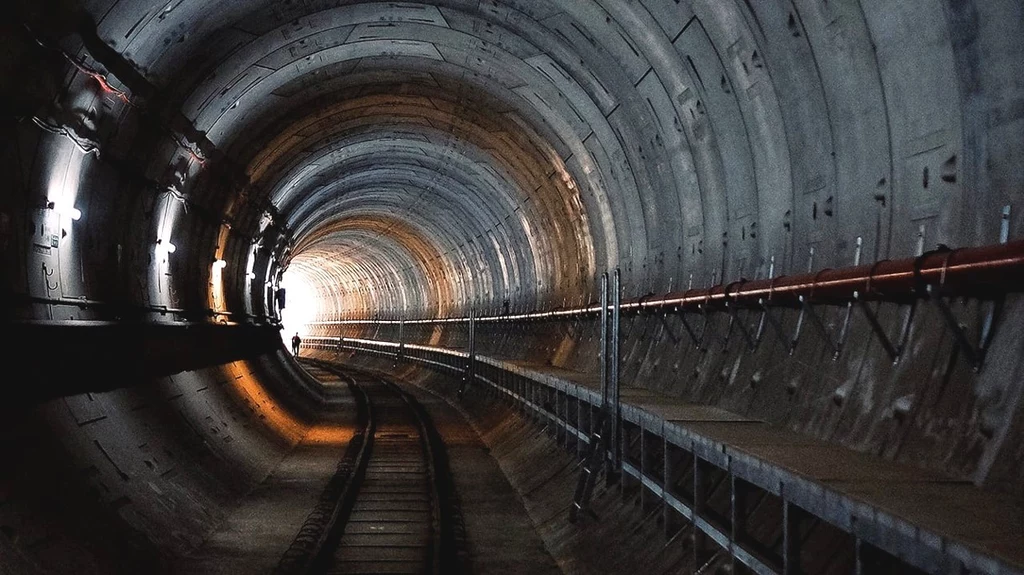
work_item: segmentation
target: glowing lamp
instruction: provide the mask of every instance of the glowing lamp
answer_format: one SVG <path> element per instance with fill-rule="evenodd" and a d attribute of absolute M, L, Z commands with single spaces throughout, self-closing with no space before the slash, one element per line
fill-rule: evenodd
<path fill-rule="evenodd" d="M 57 214 L 66 216 L 75 221 L 80 220 L 82 213 L 80 210 L 70 205 L 65 205 L 59 206 L 55 204 L 56 203 L 51 201 L 46 203 L 46 208 L 52 210 Z"/>
<path fill-rule="evenodd" d="M 157 249 L 164 252 L 168 254 L 174 253 L 176 250 L 176 246 L 171 242 L 158 239 L 156 243 Z"/>

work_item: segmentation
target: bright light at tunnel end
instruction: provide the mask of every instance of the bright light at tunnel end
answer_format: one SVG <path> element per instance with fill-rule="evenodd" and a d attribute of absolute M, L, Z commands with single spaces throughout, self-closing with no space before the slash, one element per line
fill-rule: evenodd
<path fill-rule="evenodd" d="M 317 300 L 312 284 L 306 276 L 292 269 L 285 271 L 281 279 L 280 287 L 285 289 L 286 294 L 285 307 L 281 311 L 281 322 L 282 326 L 281 337 L 285 344 L 290 347 L 290 341 L 293 334 L 298 333 L 303 336 L 309 334 L 309 324 L 317 319 Z"/>

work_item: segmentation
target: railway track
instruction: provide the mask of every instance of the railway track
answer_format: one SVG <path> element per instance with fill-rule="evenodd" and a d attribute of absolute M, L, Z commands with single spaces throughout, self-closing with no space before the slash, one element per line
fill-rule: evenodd
<path fill-rule="evenodd" d="M 444 445 L 427 412 L 415 398 L 393 383 L 374 375 L 321 362 L 303 361 L 306 371 L 322 380 L 332 375 L 345 380 L 357 402 L 357 431 L 348 444 L 334 475 L 325 487 L 318 502 L 278 564 L 275 574 L 446 574 L 466 573 L 467 569 L 461 553 L 461 519 Z"/>

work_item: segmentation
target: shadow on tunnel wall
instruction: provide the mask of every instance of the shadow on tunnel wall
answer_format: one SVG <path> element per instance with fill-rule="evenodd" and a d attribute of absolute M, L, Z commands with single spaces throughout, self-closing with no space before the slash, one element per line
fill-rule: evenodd
<path fill-rule="evenodd" d="M 36 396 L 17 405 L 4 404 L 0 432 L 0 571 L 17 575 L 43 573 L 168 573 L 176 559 L 199 547 L 208 533 L 225 519 L 225 511 L 263 479 L 312 427 L 321 392 L 281 348 L 276 331 L 272 332 L 277 347 L 255 354 L 243 335 L 233 345 L 250 353 L 237 359 L 196 368 L 168 359 L 159 365 L 174 373 L 141 375 L 127 359 L 126 371 L 117 371 L 124 356 L 110 355 L 103 367 L 87 364 L 70 371 L 60 369 L 44 370 L 61 376 L 118 382 L 118 389 L 107 390 L 108 382 L 88 391 L 35 373 L 30 380 L 11 377 L 11 385 L 43 385 L 68 391 L 53 399 Z"/>

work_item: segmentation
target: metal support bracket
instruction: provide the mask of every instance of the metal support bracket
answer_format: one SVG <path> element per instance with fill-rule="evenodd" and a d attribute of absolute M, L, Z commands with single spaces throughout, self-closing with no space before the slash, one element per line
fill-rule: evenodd
<path fill-rule="evenodd" d="M 688 321 L 684 312 L 679 315 L 680 319 L 685 330 L 693 342 L 696 349 L 703 350 L 703 335 L 706 330 L 708 318 L 702 307 L 704 319 L 704 323 L 701 330 L 701 335 L 699 336 Z"/>
<path fill-rule="evenodd" d="M 901 331 L 900 339 L 894 343 L 889 337 L 884 328 L 879 321 L 875 312 L 870 306 L 868 302 L 860 298 L 860 294 L 855 292 L 854 296 L 859 308 L 861 309 L 867 319 L 870 326 L 875 334 L 878 338 L 880 343 L 894 364 L 898 362 L 903 352 L 909 333 L 909 328 L 916 309 L 916 302 L 910 304 L 910 307 L 905 317 Z"/>
<path fill-rule="evenodd" d="M 728 352 L 728 344 L 734 325 L 738 328 L 740 332 L 743 336 L 750 350 L 754 350 L 757 344 L 747 328 L 743 325 L 743 321 L 738 317 L 736 308 L 728 303 L 726 303 L 726 307 L 730 315 L 730 318 L 726 335 L 723 344 L 723 353 Z"/>
<path fill-rule="evenodd" d="M 790 356 L 794 353 L 800 334 L 805 314 L 820 333 L 833 352 L 833 360 L 837 360 L 841 352 L 840 348 L 810 302 L 804 296 L 800 296 L 801 310 L 796 329 L 791 343 Z"/>
<path fill-rule="evenodd" d="M 673 344 L 678 344 L 680 340 L 679 336 L 675 334 L 672 328 L 668 322 L 666 314 L 659 314 L 660 320 L 666 332 L 671 340 Z"/>
<path fill-rule="evenodd" d="M 780 342 L 784 345 L 791 345 L 791 343 L 786 336 L 785 332 L 778 320 L 771 312 L 770 308 L 762 298 L 759 302 L 759 304 L 762 308 L 762 320 L 766 321 L 776 335 Z M 759 330 L 757 341 L 760 341 L 763 334 L 763 330 Z"/>
<path fill-rule="evenodd" d="M 944 298 L 937 291 L 936 286 L 928 285 L 926 290 L 930 298 L 936 305 L 952 332 L 953 336 L 961 351 L 965 356 L 975 372 L 981 371 L 988 348 L 991 341 L 997 316 L 1001 314 L 1004 302 L 1003 296 L 994 300 L 983 323 L 980 337 L 977 345 L 973 344 L 968 338 L 966 326 L 960 323 Z"/>

